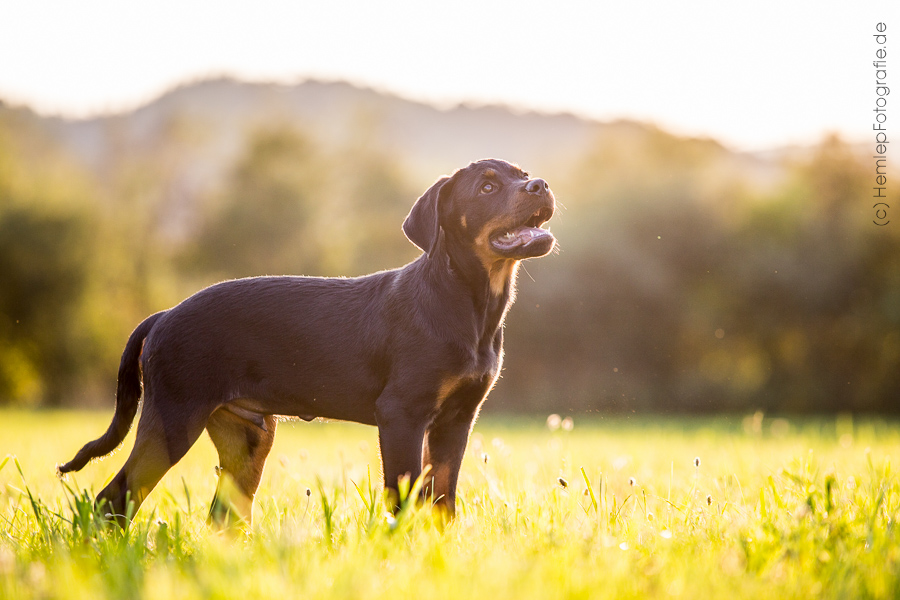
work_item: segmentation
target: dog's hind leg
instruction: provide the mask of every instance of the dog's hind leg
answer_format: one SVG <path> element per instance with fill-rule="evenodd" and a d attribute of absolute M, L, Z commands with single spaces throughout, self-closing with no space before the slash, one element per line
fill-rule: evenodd
<path fill-rule="evenodd" d="M 133 449 L 125 464 L 116 476 L 97 496 L 97 503 L 103 513 L 113 516 L 124 529 L 129 519 L 134 515 L 147 496 L 170 468 L 180 460 L 199 437 L 206 423 L 207 413 L 195 409 L 196 405 L 175 405 L 157 402 L 148 393 L 146 395 Z"/>
<path fill-rule="evenodd" d="M 259 424 L 243 418 L 223 407 L 212 414 L 207 424 L 207 430 L 218 452 L 220 462 L 218 484 L 209 515 L 210 521 L 220 526 L 229 526 L 242 522 L 248 526 L 252 523 L 252 507 L 254 497 L 260 482 L 266 459 L 273 445 L 277 421 L 273 415 L 262 416 Z"/>

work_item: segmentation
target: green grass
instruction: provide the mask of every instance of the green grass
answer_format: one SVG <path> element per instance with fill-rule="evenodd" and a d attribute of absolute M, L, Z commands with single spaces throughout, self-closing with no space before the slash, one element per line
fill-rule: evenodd
<path fill-rule="evenodd" d="M 378 498 L 380 478 L 375 429 L 339 423 L 282 423 L 258 494 L 251 535 L 219 533 L 207 527 L 206 516 L 216 481 L 213 445 L 204 437 L 151 495 L 127 533 L 96 528 L 84 490 L 96 491 L 118 470 L 130 449 L 130 436 L 122 450 L 60 483 L 53 468 L 106 428 L 109 414 L 0 412 L 0 598 L 443 598 L 539 599 L 558 598 L 900 598 L 900 480 L 892 467 L 900 458 L 900 425 L 895 422 L 836 420 L 790 421 L 767 419 L 576 419 L 574 431 L 551 431 L 540 421 L 485 419 L 477 425 L 460 475 L 459 517 L 444 529 L 415 507 L 387 520 Z"/>

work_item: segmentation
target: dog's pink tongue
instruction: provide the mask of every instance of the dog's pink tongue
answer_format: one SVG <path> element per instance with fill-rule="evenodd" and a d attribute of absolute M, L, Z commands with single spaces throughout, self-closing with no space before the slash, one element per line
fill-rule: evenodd
<path fill-rule="evenodd" d="M 526 245 L 537 239 L 548 237 L 552 237 L 552 234 L 547 230 L 535 227 L 523 226 L 510 231 L 496 239 L 497 243 L 504 247 L 510 247 L 522 245 Z"/>

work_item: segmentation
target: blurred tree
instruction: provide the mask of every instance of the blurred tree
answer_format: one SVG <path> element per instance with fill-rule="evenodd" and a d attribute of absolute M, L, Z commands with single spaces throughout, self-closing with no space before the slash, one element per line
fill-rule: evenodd
<path fill-rule="evenodd" d="M 66 384 L 79 366 L 78 353 L 72 338 L 78 329 L 72 322 L 85 286 L 90 239 L 87 220 L 77 213 L 61 214 L 42 214 L 36 210 L 8 207 L 0 212 L 0 332 L 0 365 L 0 393 L 15 401 L 36 401 L 43 393 L 47 402 L 54 404 L 60 401 Z"/>
<path fill-rule="evenodd" d="M 211 273 L 216 277 L 238 277 L 268 274 L 310 274 L 320 272 L 323 259 L 322 250 L 327 241 L 327 231 L 318 227 L 325 194 L 323 189 L 326 165 L 312 141 L 301 133 L 287 126 L 262 128 L 251 135 L 246 152 L 233 169 L 222 194 L 211 208 L 186 256 L 187 263 L 195 270 Z"/>
<path fill-rule="evenodd" d="M 399 166 L 387 155 L 360 140 L 352 147 L 339 149 L 331 156 L 310 138 L 293 128 L 282 125 L 257 130 L 250 135 L 247 149 L 232 170 L 224 193 L 214 199 L 184 260 L 189 270 L 209 274 L 214 278 L 248 276 L 264 274 L 296 274 L 341 276 L 354 275 L 397 266 L 415 257 L 418 251 L 402 236 L 400 224 L 417 196 L 407 183 Z"/>
<path fill-rule="evenodd" d="M 778 187 L 754 193 L 738 179 L 723 178 L 709 168 L 720 159 L 721 149 L 707 142 L 679 140 L 657 132 L 624 132 L 621 139 L 601 139 L 575 175 L 572 196 L 563 200 L 568 208 L 552 225 L 563 247 L 559 257 L 527 263 L 526 270 L 537 282 L 520 277 L 521 297 L 534 301 L 510 312 L 506 370 L 495 395 L 506 410 L 525 405 L 537 410 L 555 401 L 560 410 L 683 410 L 900 411 L 900 234 L 876 228 L 866 218 L 870 173 L 846 144 L 831 136 L 807 159 L 797 163 Z"/>
<path fill-rule="evenodd" d="M 722 307 L 729 312 L 734 331 L 766 357 L 769 377 L 756 403 L 765 408 L 800 411 L 900 410 L 900 403 L 895 400 L 900 389 L 900 356 L 885 360 L 900 329 L 895 302 L 898 297 L 895 276 L 900 249 L 900 237 L 895 232 L 878 230 L 867 217 L 870 173 L 861 160 L 836 136 L 825 139 L 810 159 L 796 165 L 782 192 L 751 206 L 730 250 L 723 258 L 740 266 L 733 288 Z"/>
<path fill-rule="evenodd" d="M 96 207 L 89 199 L 89 188 L 83 176 L 69 165 L 35 127 L 29 113 L 13 110 L 0 113 L 0 403 L 33 404 L 42 401 L 48 404 L 60 404 L 71 386 L 83 383 L 82 369 L 88 365 L 95 349 L 94 339 L 79 317 L 84 307 L 86 289 L 96 248 L 91 225 L 96 216 Z"/>
<path fill-rule="evenodd" d="M 343 233 L 345 249 L 350 254 L 342 274 L 364 274 L 379 270 L 398 267 L 417 257 L 421 253 L 405 237 L 400 227 L 403 221 L 419 194 L 410 186 L 399 165 L 384 153 L 363 148 L 354 148 L 341 153 L 341 163 L 347 167 L 340 171 L 340 188 L 347 201 L 340 218 L 346 223 Z"/>
<path fill-rule="evenodd" d="M 695 285 L 701 285 L 722 242 L 723 228 L 719 205 L 733 202 L 739 188 L 735 180 L 721 179 L 712 167 L 729 156 L 721 146 L 706 140 L 685 140 L 635 124 L 622 123 L 600 139 L 571 176 L 570 197 L 560 198 L 567 208 L 551 222 L 562 248 L 559 257 L 530 262 L 524 268 L 538 282 L 532 286 L 527 276 L 520 277 L 521 297 L 533 298 L 535 303 L 516 307 L 509 316 L 507 374 L 497 389 L 502 399 L 507 388 L 517 400 L 532 397 L 528 391 L 539 389 L 536 404 L 559 396 L 563 410 L 662 410 L 695 408 L 704 401 L 690 387 L 677 385 L 683 369 L 685 335 L 697 325 L 690 294 Z"/>

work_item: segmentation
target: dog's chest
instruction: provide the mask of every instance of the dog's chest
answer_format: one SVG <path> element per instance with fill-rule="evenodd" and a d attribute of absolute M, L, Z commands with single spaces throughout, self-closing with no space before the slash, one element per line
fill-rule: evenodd
<path fill-rule="evenodd" d="M 459 408 L 459 403 L 468 404 L 474 401 L 480 401 L 487 393 L 496 379 L 502 365 L 502 347 L 487 343 L 484 347 L 479 347 L 476 352 L 466 353 L 466 357 L 457 361 L 453 361 L 453 365 L 445 374 L 439 385 L 437 396 L 436 410 L 444 411 L 453 406 Z"/>
<path fill-rule="evenodd" d="M 461 357 L 457 373 L 460 378 L 475 381 L 480 381 L 487 377 L 493 379 L 500 370 L 503 356 L 502 343 L 502 333 L 498 331 L 495 335 L 481 340 L 468 352 Z"/>

